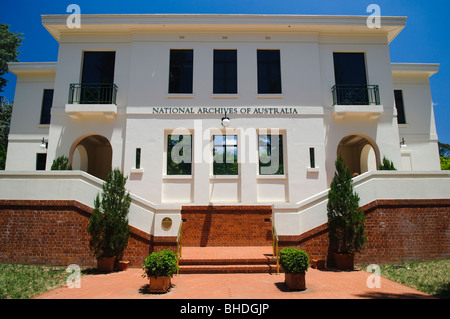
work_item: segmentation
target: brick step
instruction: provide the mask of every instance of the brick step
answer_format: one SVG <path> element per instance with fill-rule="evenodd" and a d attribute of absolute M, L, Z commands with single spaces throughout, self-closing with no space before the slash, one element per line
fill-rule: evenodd
<path fill-rule="evenodd" d="M 265 265 L 272 265 L 276 264 L 276 259 L 269 257 L 271 258 L 265 258 L 231 259 L 220 258 L 216 259 L 205 259 L 197 258 L 199 259 L 191 258 L 187 259 L 181 258 L 179 264 L 184 266 L 207 265 Z"/>
<path fill-rule="evenodd" d="M 238 265 L 220 264 L 212 264 L 208 265 L 180 265 L 180 274 L 200 274 L 234 273 L 266 273 L 277 274 L 276 265 L 260 264 L 248 264 L 246 265 L 242 264 Z"/>
<path fill-rule="evenodd" d="M 205 273 L 276 273 L 276 261 L 272 255 L 272 247 L 187 247 L 183 249 L 183 255 L 179 262 L 180 270 L 180 274 Z"/>

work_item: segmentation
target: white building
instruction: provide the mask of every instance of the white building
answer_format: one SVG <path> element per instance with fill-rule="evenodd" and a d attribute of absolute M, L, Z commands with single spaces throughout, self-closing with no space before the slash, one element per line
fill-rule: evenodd
<path fill-rule="evenodd" d="M 74 168 L 104 179 L 111 168 L 119 167 L 129 179 L 127 186 L 132 194 L 156 205 L 208 205 L 212 204 L 247 205 L 277 204 L 284 210 L 325 191 L 334 176 L 334 162 L 340 152 L 353 174 L 375 171 L 384 157 L 392 161 L 400 174 L 404 171 L 440 171 L 440 166 L 429 79 L 440 67 L 436 64 L 409 64 L 391 63 L 389 45 L 407 24 L 405 17 L 381 17 L 381 28 L 368 28 L 365 16 L 229 15 L 82 15 L 80 28 L 68 28 L 65 14 L 42 16 L 43 25 L 59 43 L 58 61 L 53 63 L 10 63 L 10 70 L 18 76 L 6 164 L 7 172 L 49 170 L 54 159 L 63 155 L 68 157 Z M 229 120 L 228 126 L 221 125 L 225 112 Z M 298 226 L 295 231 L 285 229 L 284 234 L 299 233 Z"/>

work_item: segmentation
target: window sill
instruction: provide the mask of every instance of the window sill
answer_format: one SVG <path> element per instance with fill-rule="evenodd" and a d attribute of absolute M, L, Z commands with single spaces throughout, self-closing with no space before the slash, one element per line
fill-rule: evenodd
<path fill-rule="evenodd" d="M 163 180 L 189 180 L 193 179 L 193 176 L 191 175 L 163 175 Z"/>
<path fill-rule="evenodd" d="M 284 97 L 283 95 L 279 94 L 259 94 L 255 97 L 258 99 L 283 99 Z"/>
<path fill-rule="evenodd" d="M 215 94 L 211 96 L 211 98 L 216 99 L 239 99 L 240 97 L 239 95 L 235 94 Z"/>
<path fill-rule="evenodd" d="M 283 180 L 288 179 L 288 175 L 257 175 L 257 179 L 275 180 Z"/>
<path fill-rule="evenodd" d="M 240 176 L 238 175 L 210 175 L 210 180 L 236 180 L 240 179 Z"/>
<path fill-rule="evenodd" d="M 166 98 L 171 99 L 191 99 L 195 98 L 195 95 L 193 94 L 189 94 L 187 93 L 183 94 L 179 93 L 181 94 L 170 94 L 166 96 Z"/>
<path fill-rule="evenodd" d="M 143 168 L 135 169 L 137 168 L 132 168 L 130 172 L 132 174 L 142 174 L 144 173 L 144 169 Z"/>
<path fill-rule="evenodd" d="M 319 173 L 319 169 L 318 167 L 312 168 L 308 167 L 307 170 L 308 173 Z"/>

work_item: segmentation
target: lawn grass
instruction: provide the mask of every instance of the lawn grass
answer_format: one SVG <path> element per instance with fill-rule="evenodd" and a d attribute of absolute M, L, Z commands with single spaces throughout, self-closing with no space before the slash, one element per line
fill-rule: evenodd
<path fill-rule="evenodd" d="M 401 264 L 389 265 L 384 265 L 380 266 L 381 270 L 381 275 L 391 280 L 426 293 L 433 295 L 440 298 L 450 299 L 450 260 L 434 260 L 436 261 L 418 262 L 406 262 Z"/>
<path fill-rule="evenodd" d="M 66 272 L 66 267 L 52 267 L 32 265 L 6 264 L 0 264 L 0 299 L 29 299 L 48 290 L 65 284 L 67 279 L 71 274 L 71 272 Z"/>

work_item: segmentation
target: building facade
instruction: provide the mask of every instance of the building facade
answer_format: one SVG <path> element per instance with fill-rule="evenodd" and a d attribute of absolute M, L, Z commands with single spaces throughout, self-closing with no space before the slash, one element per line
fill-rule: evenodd
<path fill-rule="evenodd" d="M 202 205 L 227 203 L 241 205 L 276 203 L 296 203 L 327 189 L 334 174 L 334 160 L 341 153 L 352 173 L 360 174 L 375 170 L 384 157 L 392 161 L 399 171 L 435 171 L 440 169 L 429 78 L 439 70 L 437 64 L 408 64 L 390 63 L 389 45 L 405 26 L 406 17 L 384 17 L 378 30 L 366 26 L 366 17 L 332 16 L 213 15 L 82 15 L 80 29 L 67 27 L 67 16 L 42 16 L 43 25 L 59 43 L 58 61 L 53 63 L 10 63 L 10 70 L 18 76 L 6 166 L 7 171 L 50 170 L 53 160 L 60 156 L 67 156 L 74 169 L 81 170 L 104 180 L 111 168 L 119 167 L 129 178 L 127 185 L 132 193 L 155 204 L 176 203 Z"/>

